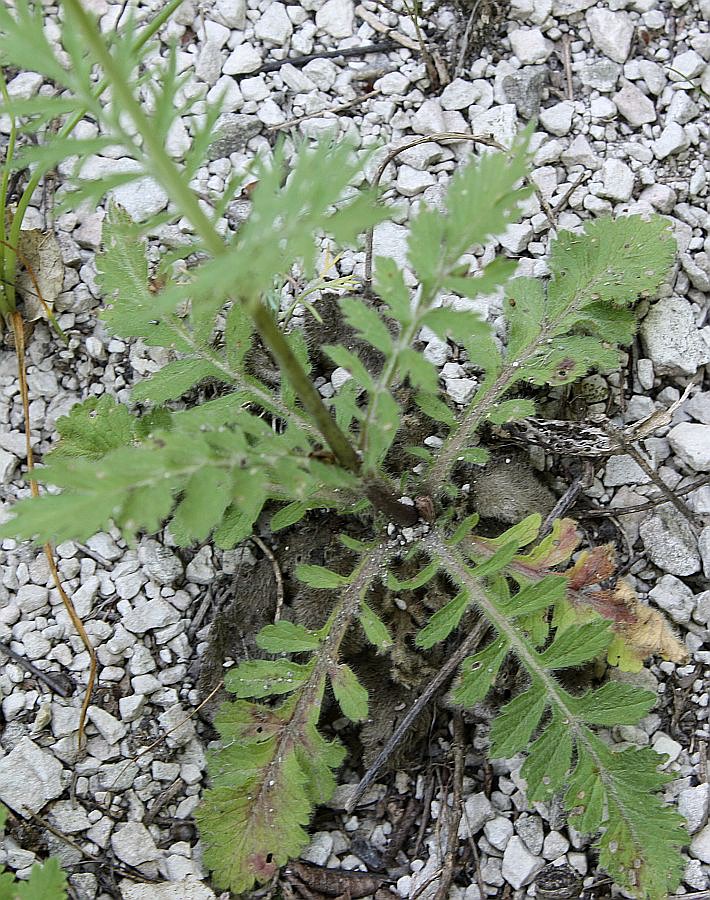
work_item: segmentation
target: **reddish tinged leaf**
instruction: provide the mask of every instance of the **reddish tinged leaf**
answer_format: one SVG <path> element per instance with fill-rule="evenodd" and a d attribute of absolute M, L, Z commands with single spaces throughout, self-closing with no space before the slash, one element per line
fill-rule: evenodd
<path fill-rule="evenodd" d="M 532 550 L 527 554 L 516 557 L 516 562 L 532 569 L 547 570 L 567 561 L 580 543 L 581 537 L 577 530 L 575 520 L 566 518 L 555 520 L 551 532 Z"/>
<path fill-rule="evenodd" d="M 616 562 L 615 551 L 612 544 L 606 544 L 581 553 L 573 567 L 566 572 L 571 590 L 581 590 L 590 585 L 595 585 L 607 580 L 616 573 Z"/>

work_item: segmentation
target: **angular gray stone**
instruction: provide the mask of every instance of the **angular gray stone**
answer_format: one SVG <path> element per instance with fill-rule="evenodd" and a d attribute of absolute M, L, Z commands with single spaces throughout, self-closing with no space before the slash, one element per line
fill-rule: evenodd
<path fill-rule="evenodd" d="M 170 604 L 159 598 L 154 598 L 148 601 L 140 599 L 128 613 L 124 614 L 122 624 L 129 631 L 135 634 L 144 634 L 150 630 L 162 628 L 168 625 L 175 624 L 180 618 L 179 612 Z"/>
<path fill-rule="evenodd" d="M 496 810 L 483 792 L 470 795 L 465 801 L 463 815 L 459 825 L 458 834 L 459 839 L 466 840 L 473 838 L 483 827 L 485 823 L 494 818 Z"/>
<path fill-rule="evenodd" d="M 693 839 L 690 844 L 689 851 L 690 855 L 704 863 L 710 864 L 710 825 L 706 825 Z"/>
<path fill-rule="evenodd" d="M 668 438 L 672 448 L 684 463 L 696 471 L 701 472 L 710 471 L 710 425 L 687 422 L 683 422 L 673 428 L 669 433 Z"/>
<path fill-rule="evenodd" d="M 683 516 L 673 508 L 660 507 L 656 513 L 640 525 L 639 532 L 649 560 L 663 571 L 681 577 L 694 574 L 700 570 L 701 562 L 695 535 Z"/>
<path fill-rule="evenodd" d="M 574 108 L 574 104 L 570 101 L 565 100 L 552 106 L 542 110 L 540 114 L 540 123 L 546 131 L 557 136 L 563 136 L 569 133 L 571 127 Z"/>
<path fill-rule="evenodd" d="M 580 71 L 580 79 L 585 86 L 598 90 L 603 93 L 611 92 L 616 86 L 621 70 L 621 66 L 611 60 L 599 60 L 583 66 Z"/>
<path fill-rule="evenodd" d="M 328 0 L 317 10 L 315 18 L 316 25 L 320 30 L 324 31 L 332 37 L 338 39 L 347 38 L 353 35 L 354 17 L 354 6 L 352 0 Z"/>
<path fill-rule="evenodd" d="M 552 51 L 552 44 L 544 36 L 540 28 L 522 28 L 510 32 L 509 37 L 514 54 L 524 65 L 545 62 L 549 57 Z"/>
<path fill-rule="evenodd" d="M 181 560 L 167 547 L 154 540 L 148 540 L 141 545 L 138 552 L 140 561 L 147 574 L 154 580 L 163 585 L 170 585 L 184 574 L 184 569 Z"/>
<path fill-rule="evenodd" d="M 624 80 L 622 88 L 612 98 L 619 111 L 630 124 L 636 127 L 656 121 L 656 113 L 654 104 L 644 93 L 631 82 Z"/>
<path fill-rule="evenodd" d="M 693 375 L 699 367 L 710 363 L 710 347 L 703 339 L 695 323 L 695 318 L 691 305 L 687 300 L 679 298 L 664 298 L 653 305 L 641 325 L 640 332 L 642 341 L 646 349 L 646 354 L 653 362 L 656 375 L 675 374 Z"/>
<path fill-rule="evenodd" d="M 122 826 L 118 826 L 111 836 L 111 845 L 118 858 L 129 865 L 136 866 L 159 859 L 160 853 L 151 834 L 143 824 L 138 822 L 130 822 Z"/>
<path fill-rule="evenodd" d="M 502 78 L 502 89 L 508 101 L 514 103 L 518 114 L 521 118 L 528 120 L 538 115 L 540 109 L 542 93 L 547 79 L 547 68 L 536 66 L 532 67 L 525 67 Z"/>
<path fill-rule="evenodd" d="M 532 881 L 545 865 L 545 859 L 531 854 L 519 836 L 513 836 L 508 843 L 503 856 L 502 873 L 504 879 L 517 890 Z"/>
<path fill-rule="evenodd" d="M 266 5 L 265 10 L 257 20 L 255 25 L 254 32 L 257 39 L 276 46 L 283 47 L 291 38 L 293 31 L 293 27 L 285 6 L 279 2 L 272 2 Z"/>
<path fill-rule="evenodd" d="M 695 600 L 691 589 L 676 577 L 672 575 L 664 575 L 649 593 L 649 597 L 653 600 L 655 604 L 666 612 L 673 621 L 679 624 L 688 624 L 695 605 Z"/>
<path fill-rule="evenodd" d="M 625 63 L 629 53 L 634 30 L 634 23 L 626 12 L 616 12 L 603 8 L 595 8 L 587 11 L 585 15 L 586 21 L 591 33 L 593 43 L 599 50 L 611 59 L 618 63 Z"/>
<path fill-rule="evenodd" d="M 680 152 L 689 146 L 690 140 L 683 128 L 678 122 L 669 122 L 663 130 L 659 138 L 652 143 L 653 152 L 657 159 L 662 160 L 669 156 Z"/>
<path fill-rule="evenodd" d="M 228 157 L 231 154 L 242 150 L 250 139 L 260 132 L 262 128 L 262 123 L 256 116 L 243 114 L 228 113 L 220 116 L 215 125 L 215 137 L 208 150 L 208 160 L 211 161 Z"/>
<path fill-rule="evenodd" d="M 602 166 L 602 185 L 598 192 L 598 195 L 616 202 L 626 202 L 632 197 L 634 185 L 634 173 L 625 163 L 617 159 L 606 159 Z"/>
<path fill-rule="evenodd" d="M 246 74 L 256 71 L 262 64 L 262 57 L 257 48 L 248 43 L 244 43 L 237 46 L 227 58 L 222 68 L 222 72 L 226 75 Z"/>
<path fill-rule="evenodd" d="M 710 807 L 710 785 L 703 783 L 680 792 L 678 799 L 678 810 L 687 820 L 689 834 L 695 834 L 706 824 Z"/>
<path fill-rule="evenodd" d="M 0 760 L 0 800 L 22 817 L 27 818 L 29 812 L 38 813 L 47 802 L 59 796 L 64 788 L 62 781 L 63 766 L 50 752 L 44 750 L 25 736 L 18 743 L 13 750 Z"/>

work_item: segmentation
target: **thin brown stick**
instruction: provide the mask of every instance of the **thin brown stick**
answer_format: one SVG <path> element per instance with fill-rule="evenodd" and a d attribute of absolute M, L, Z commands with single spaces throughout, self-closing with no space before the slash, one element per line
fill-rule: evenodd
<path fill-rule="evenodd" d="M 89 676 L 80 715 L 78 733 L 78 747 L 82 747 L 85 729 L 86 717 L 96 679 L 97 665 L 96 654 L 81 619 L 77 613 L 71 600 L 64 589 L 55 563 L 52 545 L 48 541 L 43 548 L 53 581 L 71 621 L 89 655 L 90 661 Z M 39 486 L 33 476 L 34 468 L 34 459 L 31 441 L 31 424 L 29 406 L 29 395 L 25 367 L 24 319 L 17 310 L 11 314 L 11 327 L 15 337 L 15 348 L 18 365 L 18 377 L 25 424 L 25 436 L 27 465 L 30 478 L 30 490 L 34 498 L 39 498 Z"/>
<path fill-rule="evenodd" d="M 29 660 L 17 653 L 8 645 L 0 641 L 0 651 L 14 660 L 28 672 L 36 678 L 41 681 L 55 693 L 64 698 L 70 697 L 73 691 L 58 680 L 53 679 L 51 672 L 45 672 L 40 670 L 32 664 Z M 70 677 L 66 676 L 69 682 L 72 683 Z"/>
<path fill-rule="evenodd" d="M 379 89 L 373 89 L 373 90 L 359 96 L 350 101 L 312 113 L 301 116 L 267 128 L 268 132 L 272 133 L 288 129 L 297 125 L 307 120 L 329 114 L 334 114 L 339 113 L 358 105 L 381 93 Z"/>
<path fill-rule="evenodd" d="M 67 339 L 57 322 L 53 312 L 43 296 L 38 279 L 31 264 L 25 255 L 15 246 L 3 239 L 0 239 L 0 244 L 11 250 L 18 258 L 26 270 L 32 282 L 37 297 L 48 319 L 61 338 L 66 342 Z M 13 315 L 17 312 L 13 310 Z"/>
<path fill-rule="evenodd" d="M 584 517 L 614 517 L 653 510 L 659 506 L 669 502 L 665 496 L 661 496 L 646 503 L 627 507 L 619 507 L 607 509 L 602 509 L 596 508 L 583 510 Z M 710 475 L 707 475 L 680 489 L 675 490 L 675 496 L 684 496 L 709 483 L 710 483 Z"/>
<path fill-rule="evenodd" d="M 111 788 L 133 763 L 160 744 L 172 733 L 180 728 L 202 709 L 223 686 L 223 682 L 221 680 L 217 685 L 201 702 L 201 703 L 179 722 L 159 737 L 133 757 L 129 759 L 124 767 L 116 776 L 111 784 Z"/>
<path fill-rule="evenodd" d="M 463 811 L 463 802 L 462 798 L 464 771 L 464 727 L 463 718 L 460 710 L 455 710 L 453 714 L 453 725 L 454 733 L 452 747 L 452 753 L 454 760 L 453 787 L 452 805 L 447 818 L 448 829 L 446 850 L 441 878 L 434 900 L 447 900 L 454 875 L 456 862 L 456 856 L 459 845 L 458 833 Z"/>
<path fill-rule="evenodd" d="M 284 584 L 282 574 L 278 562 L 270 548 L 256 535 L 252 535 L 251 539 L 264 554 L 271 564 L 276 584 L 276 604 L 273 621 L 275 623 L 279 621 L 284 601 Z"/>
<path fill-rule="evenodd" d="M 571 38 L 569 34 L 563 34 L 562 38 L 563 56 L 563 60 L 566 82 L 566 91 L 565 96 L 567 100 L 572 101 L 574 100 L 572 73 L 571 50 L 570 46 L 571 42 Z"/>
<path fill-rule="evenodd" d="M 292 57 L 286 57 L 280 60 L 270 61 L 253 72 L 235 76 L 237 81 L 242 79 L 276 71 L 287 64 L 296 67 L 302 67 L 313 60 L 344 58 L 368 55 L 383 52 L 388 52 L 401 46 L 398 42 L 391 40 L 386 40 L 365 45 Z"/>
<path fill-rule="evenodd" d="M 406 714 L 357 786 L 346 807 L 346 812 L 351 813 L 384 764 L 390 757 L 414 722 L 432 698 L 453 674 L 459 665 L 478 645 L 488 629 L 488 623 L 479 621 L 461 645 L 449 658 Z"/>
<path fill-rule="evenodd" d="M 462 74 L 465 65 L 465 61 L 469 51 L 471 38 L 471 34 L 473 29 L 474 20 L 481 2 L 481 0 L 475 0 L 471 10 L 463 36 L 460 50 L 454 73 L 456 78 Z"/>

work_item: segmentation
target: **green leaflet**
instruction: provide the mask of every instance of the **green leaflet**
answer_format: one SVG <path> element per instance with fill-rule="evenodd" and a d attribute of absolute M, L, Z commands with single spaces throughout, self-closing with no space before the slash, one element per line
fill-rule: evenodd
<path fill-rule="evenodd" d="M 312 664 L 300 664 L 284 659 L 276 660 L 252 660 L 242 663 L 228 672 L 224 680 L 226 689 L 239 698 L 261 698 L 276 694 L 290 693 L 298 689 L 312 673 Z"/>
<path fill-rule="evenodd" d="M 551 721 L 537 740 L 529 747 L 526 759 L 520 773 L 527 783 L 527 794 L 530 801 L 547 801 L 564 786 L 571 764 L 573 744 L 569 723 L 565 722 L 559 712 L 554 710 Z"/>
<path fill-rule="evenodd" d="M 611 639 L 611 635 L 608 625 L 605 621 L 597 621 L 582 625 L 575 629 L 568 629 L 561 633 L 558 632 L 551 646 L 538 656 L 540 664 L 546 668 L 553 669 L 567 668 L 577 666 L 589 661 L 601 655 L 608 645 Z"/>
<path fill-rule="evenodd" d="M 388 571 L 386 583 L 388 587 L 393 590 L 414 590 L 424 586 L 431 580 L 440 568 L 440 564 L 439 560 L 435 558 L 415 575 L 408 579 L 400 580 L 392 573 Z"/>
<path fill-rule="evenodd" d="M 500 637 L 493 640 L 481 651 L 467 658 L 461 666 L 459 677 L 452 695 L 455 702 L 461 706 L 469 708 L 485 697 L 493 685 L 509 649 L 507 642 Z"/>
<path fill-rule="evenodd" d="M 66 900 L 67 894 L 67 879 L 56 858 L 50 858 L 44 864 L 33 864 L 28 881 L 15 881 L 12 874 L 0 872 L 0 900 Z"/>
<path fill-rule="evenodd" d="M 315 650 L 319 647 L 323 637 L 318 633 L 310 631 L 302 626 L 286 620 L 282 620 L 274 624 L 266 626 L 259 632 L 256 639 L 257 645 L 262 649 L 270 653 L 292 653 Z"/>
<path fill-rule="evenodd" d="M 125 406 L 106 394 L 98 398 L 90 398 L 74 406 L 67 415 L 59 418 L 57 422 L 57 429 L 60 434 L 60 441 L 52 450 L 48 460 L 76 457 L 98 460 L 111 450 L 127 446 L 137 438 L 138 428 L 138 421 Z"/>
<path fill-rule="evenodd" d="M 461 591 L 441 609 L 434 614 L 427 625 L 417 634 L 415 644 L 423 649 L 427 649 L 439 642 L 445 640 L 458 625 L 470 602 L 468 592 Z"/>
<path fill-rule="evenodd" d="M 351 668 L 346 665 L 340 665 L 330 673 L 330 679 L 335 697 L 344 715 L 354 722 L 362 721 L 367 717 L 368 707 L 368 695 L 366 690 L 360 683 Z"/>
<path fill-rule="evenodd" d="M 508 758 L 530 745 L 532 735 L 539 723 L 548 702 L 546 690 L 542 682 L 537 682 L 504 706 L 492 725 L 490 734 L 491 752 L 494 757 Z"/>
<path fill-rule="evenodd" d="M 306 846 L 309 839 L 305 829 L 313 803 L 327 800 L 336 786 L 331 772 L 343 761 L 344 749 L 326 741 L 316 731 L 319 695 L 303 716 L 295 716 L 300 701 L 296 695 L 278 708 L 271 708 L 243 702 L 225 704 L 216 723 L 226 744 L 207 761 L 213 783 L 195 813 L 205 847 L 205 860 L 217 885 L 241 893 L 270 879 L 277 869 Z"/>
<path fill-rule="evenodd" d="M 380 651 L 387 650 L 393 645 L 393 641 L 386 626 L 366 602 L 361 601 L 359 612 L 359 620 L 368 641 Z"/>
<path fill-rule="evenodd" d="M 350 579 L 322 567 L 314 565 L 299 565 L 296 570 L 296 574 L 299 580 L 306 584 L 316 588 L 329 589 L 335 589 L 349 583 Z"/>

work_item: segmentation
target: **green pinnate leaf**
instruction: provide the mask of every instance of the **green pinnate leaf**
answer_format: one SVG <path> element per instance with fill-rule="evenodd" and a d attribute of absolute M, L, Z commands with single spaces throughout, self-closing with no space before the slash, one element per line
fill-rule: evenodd
<path fill-rule="evenodd" d="M 274 624 L 265 626 L 256 637 L 256 643 L 262 649 L 270 653 L 293 653 L 317 650 L 322 640 L 322 636 L 318 633 L 310 631 L 302 626 L 287 620 L 282 620 Z"/>
<path fill-rule="evenodd" d="M 542 682 L 534 682 L 529 688 L 505 705 L 494 721 L 490 731 L 491 753 L 494 757 L 509 758 L 524 749 L 530 744 L 532 735 L 538 725 L 548 703 L 548 695 Z"/>
<path fill-rule="evenodd" d="M 416 405 L 428 416 L 436 421 L 441 422 L 453 428 L 457 423 L 456 417 L 450 408 L 441 400 L 436 396 L 422 392 L 420 392 L 415 398 Z"/>
<path fill-rule="evenodd" d="M 385 354 L 390 354 L 393 349 L 392 338 L 389 330 L 377 312 L 362 301 L 356 298 L 347 298 L 339 301 L 347 322 L 363 337 L 378 350 Z"/>
<path fill-rule="evenodd" d="M 361 685 L 352 669 L 346 665 L 341 665 L 329 674 L 335 697 L 344 715 L 353 722 L 363 721 L 367 716 L 368 710 L 368 695 L 366 689 Z"/>
<path fill-rule="evenodd" d="M 521 398 L 504 401 L 496 405 L 488 416 L 490 422 L 498 425 L 521 419 L 535 414 L 535 405 L 533 401 Z"/>
<path fill-rule="evenodd" d="M 42 864 L 33 864 L 29 879 L 25 882 L 18 882 L 13 886 L 12 900 L 64 900 L 67 896 L 67 881 L 65 873 L 61 869 L 59 861 L 55 858 L 51 858 Z M 3 887 L 0 883 L 0 892 Z"/>
<path fill-rule="evenodd" d="M 465 659 L 461 667 L 460 675 L 453 692 L 453 701 L 468 709 L 484 698 L 492 687 L 509 650 L 509 644 L 504 638 L 498 637 L 492 641 L 481 651 Z"/>
<path fill-rule="evenodd" d="M 600 302 L 627 305 L 643 294 L 654 293 L 666 277 L 675 257 L 676 248 L 669 222 L 658 215 L 646 220 L 637 215 L 613 219 L 593 220 L 585 225 L 584 236 L 565 231 L 560 231 L 550 251 L 549 264 L 552 275 L 548 290 L 549 310 L 554 318 L 561 313 L 573 317 L 588 304 Z"/>
<path fill-rule="evenodd" d="M 375 261 L 374 288 L 378 295 L 388 307 L 393 317 L 403 326 L 409 325 L 412 315 L 410 293 L 405 282 L 403 272 L 391 257 L 378 256 Z"/>
<path fill-rule="evenodd" d="M 320 566 L 306 564 L 297 566 L 296 573 L 297 578 L 304 583 L 312 587 L 324 589 L 335 589 L 348 584 L 350 580 L 349 578 L 339 574 Z"/>
<path fill-rule="evenodd" d="M 616 725 L 635 725 L 653 709 L 657 699 L 654 694 L 620 682 L 608 682 L 597 689 L 586 693 L 578 697 L 570 698 L 569 703 L 576 716 L 589 725 L 611 726 Z"/>
<path fill-rule="evenodd" d="M 361 600 L 359 612 L 359 620 L 365 634 L 369 642 L 379 650 L 382 651 L 389 649 L 393 644 L 392 638 L 387 628 L 380 618 L 367 603 Z"/>
<path fill-rule="evenodd" d="M 427 625 L 417 634 L 415 644 L 424 649 L 428 649 L 447 638 L 458 625 L 470 602 L 468 591 L 461 591 L 443 607 L 434 614 Z"/>
<path fill-rule="evenodd" d="M 312 663 L 300 664 L 285 659 L 275 660 L 249 660 L 230 670 L 225 677 L 225 688 L 239 698 L 261 698 L 277 694 L 291 693 L 299 689 L 310 676 L 313 668 Z"/>
<path fill-rule="evenodd" d="M 539 655 L 540 664 L 549 669 L 558 669 L 578 666 L 599 656 L 605 651 L 611 639 L 611 634 L 607 621 L 594 621 L 556 634 L 554 641 L 546 650 Z"/>
<path fill-rule="evenodd" d="M 560 713 L 555 711 L 550 722 L 539 737 L 529 748 L 527 757 L 520 772 L 527 783 L 527 797 L 532 802 L 549 800 L 564 784 L 571 765 L 573 745 L 569 724 L 564 721 Z"/>
<path fill-rule="evenodd" d="M 516 594 L 499 604 L 499 608 L 508 615 L 515 616 L 523 616 L 549 608 L 565 598 L 568 583 L 563 575 L 546 575 L 538 581 L 525 586 Z"/>
<path fill-rule="evenodd" d="M 57 421 L 57 429 L 60 435 L 60 441 L 52 450 L 48 460 L 78 457 L 91 460 L 99 459 L 112 450 L 130 445 L 137 437 L 138 419 L 130 413 L 127 407 L 108 395 L 97 398 L 90 398 L 74 406 L 66 416 L 60 417 Z"/>
<path fill-rule="evenodd" d="M 415 575 L 407 579 L 399 580 L 392 572 L 388 572 L 386 582 L 388 587 L 393 590 L 415 590 L 424 586 L 435 576 L 440 567 L 440 561 L 435 558 Z"/>
<path fill-rule="evenodd" d="M 275 532 L 291 526 L 297 523 L 305 516 L 309 509 L 308 505 L 299 501 L 288 504 L 272 516 L 270 523 L 271 532 Z"/>

